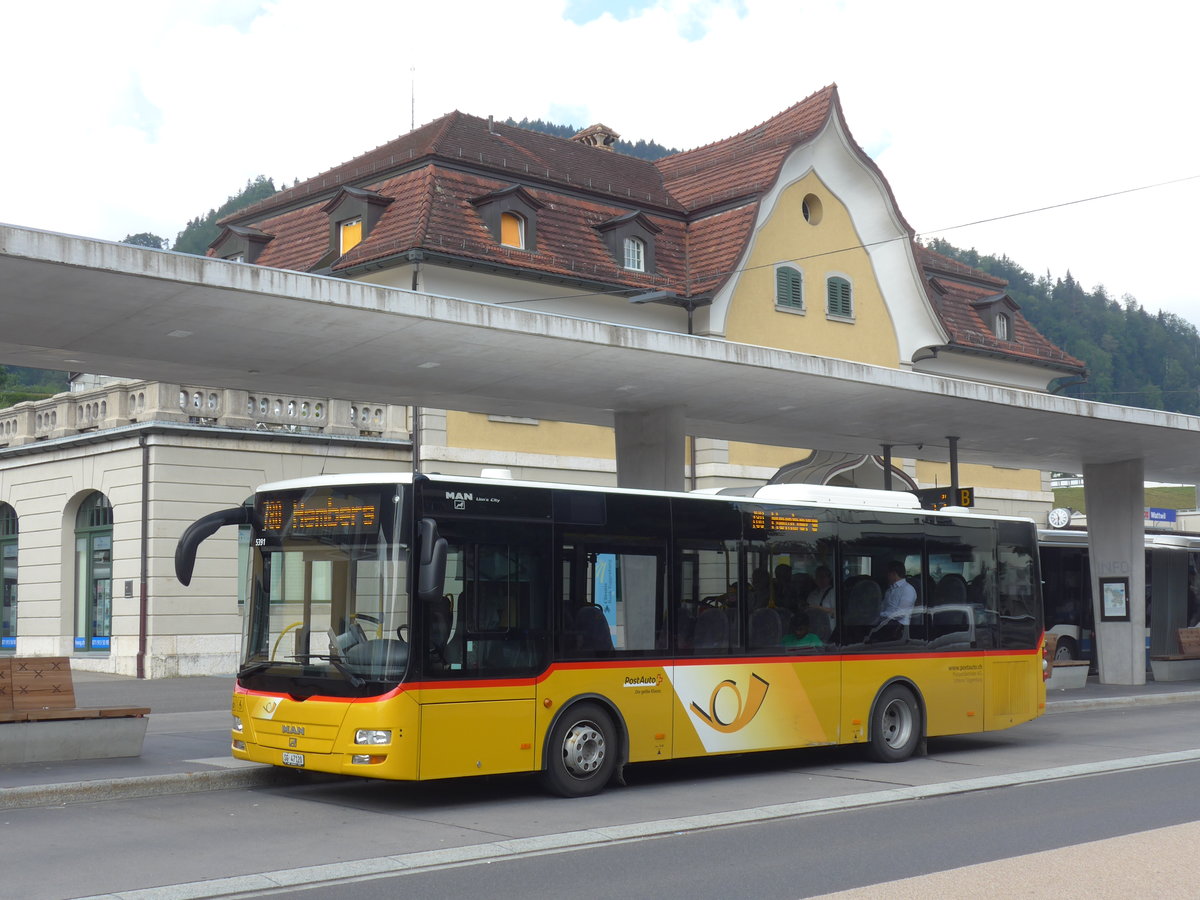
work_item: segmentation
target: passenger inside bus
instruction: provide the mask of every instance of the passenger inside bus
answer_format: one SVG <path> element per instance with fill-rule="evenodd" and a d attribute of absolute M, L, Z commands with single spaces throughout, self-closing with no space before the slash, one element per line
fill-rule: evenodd
<path fill-rule="evenodd" d="M 902 639 L 917 598 L 916 590 L 907 579 L 904 564 L 896 559 L 887 564 L 886 577 L 889 585 L 884 595 L 878 621 L 866 637 L 866 642 L 896 641 Z"/>
<path fill-rule="evenodd" d="M 831 570 L 828 566 L 820 565 L 813 572 L 814 587 L 807 595 L 806 601 L 808 609 L 825 615 L 831 628 L 834 614 L 835 595 Z M 813 618 L 810 613 L 810 623 Z"/>
<path fill-rule="evenodd" d="M 784 636 L 782 642 L 783 646 L 790 649 L 810 649 L 823 647 L 823 642 L 820 637 L 810 631 L 808 615 L 805 611 L 799 611 L 792 615 L 789 633 Z"/>

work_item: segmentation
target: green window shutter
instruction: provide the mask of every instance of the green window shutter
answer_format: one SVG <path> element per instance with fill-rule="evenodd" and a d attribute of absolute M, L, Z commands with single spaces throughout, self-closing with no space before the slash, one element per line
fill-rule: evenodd
<path fill-rule="evenodd" d="M 797 308 L 803 308 L 802 277 L 800 272 L 792 268 L 784 266 L 776 269 L 776 305 Z"/>
<path fill-rule="evenodd" d="M 848 318 L 853 316 L 852 296 L 850 283 L 846 279 L 838 277 L 832 277 L 827 280 L 827 311 L 829 315 Z"/>

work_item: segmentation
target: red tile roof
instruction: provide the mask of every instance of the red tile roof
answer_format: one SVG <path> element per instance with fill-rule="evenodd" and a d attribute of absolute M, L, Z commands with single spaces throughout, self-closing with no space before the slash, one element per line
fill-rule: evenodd
<path fill-rule="evenodd" d="M 729 138 L 660 159 L 656 164 L 670 193 L 686 208 L 693 211 L 738 198 L 762 195 L 772 186 L 787 155 L 800 144 L 814 137 L 828 119 L 837 88 L 830 85 L 756 127 Z"/>
<path fill-rule="evenodd" d="M 1082 372 L 1086 364 L 1054 345 L 1032 326 L 1005 292 L 1008 283 L 920 245 L 915 244 L 918 262 L 933 288 L 930 292 L 941 320 L 952 340 L 948 348 L 1017 358 L 1069 372 Z M 1004 303 L 1011 319 L 1012 331 L 1009 340 L 1000 340 L 980 313 L 993 303 Z"/>
<path fill-rule="evenodd" d="M 688 298 L 710 296 L 730 278 L 751 237 L 760 199 L 773 186 L 789 153 L 812 139 L 834 118 L 848 136 L 835 86 L 830 85 L 754 128 L 725 139 L 652 162 L 477 117 L 454 112 L 221 220 L 221 224 L 250 225 L 272 236 L 256 261 L 262 265 L 306 271 L 329 266 L 330 224 L 321 207 L 347 185 L 374 191 L 392 200 L 361 244 L 331 264 L 331 271 L 352 275 L 359 267 L 418 251 L 430 256 L 517 270 L 621 295 L 644 289 L 667 290 Z M 1002 292 L 1003 281 L 984 288 L 988 277 L 943 257 L 936 261 L 914 242 L 914 252 L 939 271 L 947 293 L 928 292 L 957 348 L 1007 355 L 1060 368 L 1082 366 L 1038 334 L 1019 313 L 1014 316 L 1014 341 L 997 342 L 972 305 L 982 294 Z M 472 201 L 516 185 L 542 205 L 537 214 L 536 246 L 528 251 L 499 245 Z M 623 269 L 596 226 L 638 211 L 659 231 L 654 237 L 655 273 L 639 273 Z M 885 177 L 850 137 L 853 150 L 877 173 L 896 207 Z"/>

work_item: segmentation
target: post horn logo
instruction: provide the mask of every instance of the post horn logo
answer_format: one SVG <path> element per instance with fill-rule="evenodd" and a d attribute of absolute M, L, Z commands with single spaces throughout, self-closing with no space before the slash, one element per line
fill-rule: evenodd
<path fill-rule="evenodd" d="M 691 709 L 711 727 L 720 733 L 733 733 L 745 728 L 761 708 L 770 684 L 756 674 L 751 673 L 751 679 L 744 703 L 736 681 L 732 679 L 726 679 L 717 684 L 712 693 L 707 712 L 696 703 L 692 702 Z M 717 710 L 718 696 L 725 690 L 732 690 L 736 699 L 736 714 L 727 722 L 719 716 Z"/>

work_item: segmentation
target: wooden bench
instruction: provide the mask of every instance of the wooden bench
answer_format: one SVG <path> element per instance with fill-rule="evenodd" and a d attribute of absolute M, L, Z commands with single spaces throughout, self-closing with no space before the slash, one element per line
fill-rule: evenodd
<path fill-rule="evenodd" d="M 0 658 L 0 764 L 139 756 L 141 751 L 150 710 L 144 707 L 77 707 L 69 660 L 63 657 Z"/>
<path fill-rule="evenodd" d="M 1045 635 L 1047 657 L 1050 662 L 1050 676 L 1046 683 L 1047 690 L 1056 690 L 1079 689 L 1085 687 L 1090 665 L 1089 660 L 1055 660 L 1055 654 L 1058 636 L 1054 633 Z"/>
<path fill-rule="evenodd" d="M 1177 629 L 1178 654 L 1157 655 L 1151 656 L 1151 668 L 1155 681 L 1169 682 L 1173 681 L 1200 680 L 1200 627 Z"/>

